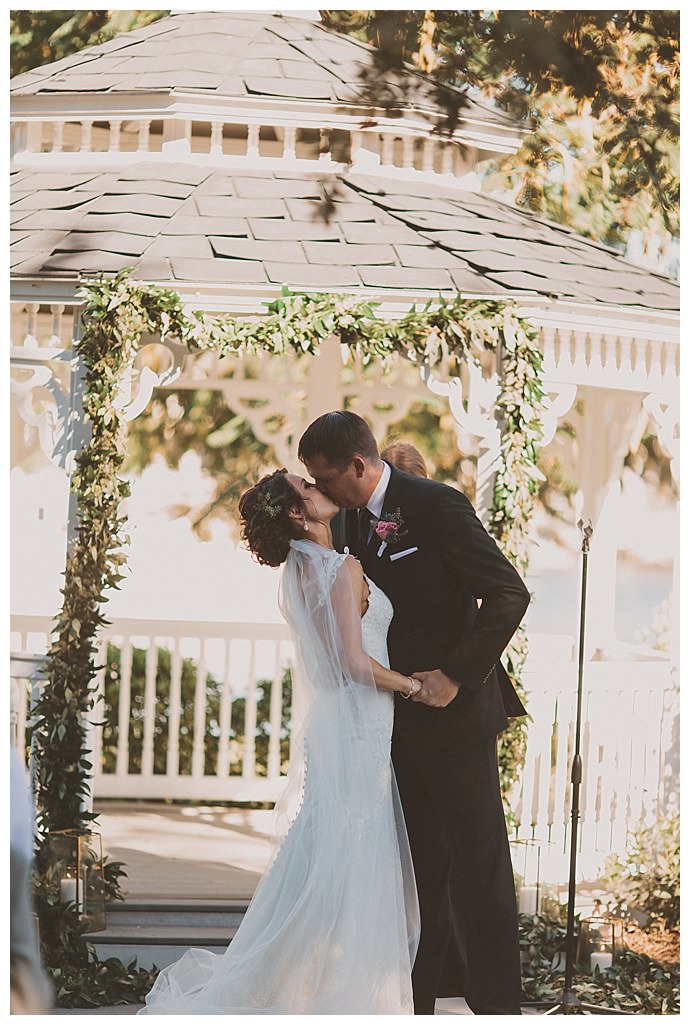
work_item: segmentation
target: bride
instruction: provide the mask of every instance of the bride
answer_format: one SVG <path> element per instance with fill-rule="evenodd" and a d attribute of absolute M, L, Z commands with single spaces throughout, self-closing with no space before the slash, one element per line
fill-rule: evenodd
<path fill-rule="evenodd" d="M 234 938 L 222 955 L 194 948 L 160 973 L 140 1014 L 413 1014 L 411 975 L 419 934 L 419 917 L 411 858 L 390 759 L 394 690 L 412 697 L 420 683 L 388 669 L 386 637 L 393 610 L 385 594 L 366 578 L 355 558 L 334 551 L 329 524 L 339 507 L 303 478 L 279 469 L 243 494 L 239 504 L 243 538 L 259 562 L 274 567 L 285 563 L 280 590 L 280 610 L 290 626 L 296 653 L 293 710 L 301 711 L 302 723 L 293 726 L 291 759 L 286 790 L 277 809 L 288 826 Z"/>

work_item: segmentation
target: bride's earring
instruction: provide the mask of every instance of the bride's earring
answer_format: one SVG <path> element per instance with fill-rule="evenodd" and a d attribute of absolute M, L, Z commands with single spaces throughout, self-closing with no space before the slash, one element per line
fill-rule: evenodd
<path fill-rule="evenodd" d="M 308 531 L 309 528 L 307 523 L 305 519 L 304 524 L 304 530 L 307 531 Z"/>

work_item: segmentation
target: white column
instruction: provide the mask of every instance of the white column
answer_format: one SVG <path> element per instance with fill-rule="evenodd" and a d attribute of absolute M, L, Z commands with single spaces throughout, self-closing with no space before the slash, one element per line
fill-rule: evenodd
<path fill-rule="evenodd" d="M 65 428 L 64 447 L 65 452 L 63 465 L 70 476 L 74 468 L 74 457 L 84 446 L 90 436 L 90 426 L 84 423 L 84 409 L 83 405 L 85 372 L 80 359 L 76 355 L 72 362 L 70 377 L 70 390 L 69 411 Z M 75 540 L 78 526 L 77 515 L 77 497 L 70 489 L 68 511 L 67 548 L 69 552 Z M 74 316 L 74 334 L 73 351 L 76 342 L 81 336 L 81 308 L 76 306 Z"/>
<path fill-rule="evenodd" d="M 260 146 L 260 125 L 256 124 L 248 124 L 247 143 L 246 157 L 250 159 L 258 159 L 260 155 L 259 144 Z"/>
<path fill-rule="evenodd" d="M 332 159 L 331 150 L 331 130 L 328 128 L 320 128 L 319 149 L 319 161 L 330 163 Z"/>
<path fill-rule="evenodd" d="M 652 416 L 658 427 L 658 439 L 662 448 L 670 460 L 670 468 L 675 483 L 679 485 L 680 439 L 680 403 L 678 395 L 662 393 L 658 394 L 654 393 L 646 396 L 643 403 L 645 410 Z M 671 614 L 669 649 L 669 656 L 674 667 L 679 667 L 680 646 L 680 536 L 674 549 L 672 591 L 670 596 Z M 676 503 L 677 517 L 675 522 L 680 523 L 680 514 L 679 503 Z"/>
<path fill-rule="evenodd" d="M 585 630 L 585 655 L 589 660 L 597 648 L 615 643 L 615 598 L 620 505 L 620 479 L 632 432 L 639 415 L 640 398 L 634 393 L 584 387 L 579 390 L 579 396 L 584 402 L 584 412 L 578 423 L 579 478 L 578 515 L 586 523 L 590 519 L 594 528 L 588 566 L 587 611 Z"/>
<path fill-rule="evenodd" d="M 92 148 L 92 130 L 93 122 L 89 120 L 85 120 L 81 122 L 81 135 L 80 152 L 91 152 Z"/>
<path fill-rule="evenodd" d="M 307 423 L 310 423 L 319 416 L 330 411 L 341 409 L 343 400 L 342 377 L 342 363 L 339 339 L 333 335 L 323 341 L 317 356 L 310 358 L 308 377 L 306 413 Z"/>
<path fill-rule="evenodd" d="M 382 134 L 381 151 L 381 166 L 392 166 L 394 162 L 394 137 L 389 131 Z"/>
<path fill-rule="evenodd" d="M 109 123 L 109 152 L 120 152 L 120 136 L 122 123 L 121 120 L 111 120 Z"/>
<path fill-rule="evenodd" d="M 62 152 L 63 145 L 64 125 L 64 121 L 55 121 L 53 124 L 53 131 L 52 152 Z"/>
<path fill-rule="evenodd" d="M 294 161 L 296 158 L 296 141 L 297 131 L 296 127 L 286 127 L 284 132 L 283 149 L 283 159 L 287 161 Z"/>
<path fill-rule="evenodd" d="M 150 120 L 144 120 L 139 122 L 138 129 L 138 139 L 137 152 L 148 152 L 149 148 L 149 142 L 151 122 Z"/>

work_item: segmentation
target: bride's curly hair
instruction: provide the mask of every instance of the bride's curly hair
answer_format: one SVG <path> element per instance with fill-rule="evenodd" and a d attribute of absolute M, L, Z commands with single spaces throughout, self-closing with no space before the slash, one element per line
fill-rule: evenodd
<path fill-rule="evenodd" d="M 241 537 L 259 563 L 276 568 L 286 560 L 289 549 L 289 542 L 297 535 L 289 513 L 296 509 L 305 514 L 305 507 L 302 498 L 286 478 L 287 470 L 283 468 L 261 478 L 258 483 L 241 495 L 239 502 Z"/>

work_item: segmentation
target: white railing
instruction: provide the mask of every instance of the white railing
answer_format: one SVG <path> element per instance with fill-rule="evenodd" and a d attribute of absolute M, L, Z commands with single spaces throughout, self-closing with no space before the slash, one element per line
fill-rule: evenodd
<path fill-rule="evenodd" d="M 285 626 L 162 621 L 118 620 L 104 630 L 100 643 L 98 685 L 101 699 L 92 719 L 106 724 L 93 730 L 94 796 L 112 798 L 271 801 L 280 793 L 288 750 L 289 695 L 283 693 L 284 673 L 293 653 Z M 584 878 L 593 878 L 610 851 L 624 851 L 627 833 L 641 820 L 649 822 L 673 800 L 677 753 L 678 693 L 668 661 L 589 662 L 585 667 L 581 749 L 585 776 L 581 796 L 581 836 L 579 868 Z M 543 657 L 530 661 L 525 676 L 532 721 L 529 726 L 526 763 L 510 800 L 518 823 L 514 836 L 541 840 L 543 877 L 558 883 L 566 877 L 569 846 L 571 772 L 578 667 L 565 656 L 549 662 Z M 51 623 L 47 618 L 12 616 L 12 652 L 45 652 Z M 28 689 L 14 681 L 13 723 L 17 746 L 24 748 Z M 263 696 L 262 680 L 270 684 L 270 697 Z"/>
<path fill-rule="evenodd" d="M 243 122 L 240 114 L 230 119 L 219 119 L 216 113 L 198 117 L 172 116 L 157 118 L 130 114 L 97 121 L 92 117 L 14 118 L 11 131 L 11 154 L 16 165 L 69 165 L 78 153 L 81 164 L 127 166 L 133 161 L 193 157 L 196 163 L 205 161 L 232 166 L 258 166 L 331 171 L 352 164 L 370 173 L 385 169 L 387 173 L 403 172 L 442 177 L 447 185 L 466 177 L 472 168 L 459 144 L 422 135 L 418 126 L 385 125 L 362 130 L 357 119 L 339 118 L 332 125 L 287 123 L 269 119 L 253 118 Z"/>
<path fill-rule="evenodd" d="M 677 759 L 678 693 L 669 662 L 661 661 L 592 661 L 584 667 L 580 750 L 583 764 L 583 781 L 580 792 L 580 838 L 578 867 L 584 878 L 595 878 L 609 853 L 624 851 L 628 834 L 641 822 L 649 824 L 676 799 L 677 779 L 673 761 Z M 567 878 L 570 841 L 571 775 L 575 736 L 577 681 L 576 663 L 529 664 L 524 677 L 532 720 L 529 727 L 525 765 L 510 800 L 519 825 L 514 836 L 521 839 L 534 837 L 540 841 L 545 877 L 558 882 Z"/>
<path fill-rule="evenodd" d="M 290 713 L 282 694 L 286 670 L 291 668 L 292 649 L 286 626 L 121 619 L 102 630 L 98 654 L 98 701 L 90 718 L 94 768 L 94 797 L 250 801 L 274 801 L 280 793 L 288 740 L 282 718 Z M 12 616 L 12 652 L 42 653 L 46 650 L 52 621 L 43 617 Z M 13 691 L 22 708 L 14 707 L 12 714 L 18 747 L 25 747 L 27 687 L 19 697 L 15 678 Z M 263 693 L 262 683 L 270 689 L 267 714 L 259 718 L 258 709 Z"/>

